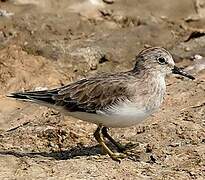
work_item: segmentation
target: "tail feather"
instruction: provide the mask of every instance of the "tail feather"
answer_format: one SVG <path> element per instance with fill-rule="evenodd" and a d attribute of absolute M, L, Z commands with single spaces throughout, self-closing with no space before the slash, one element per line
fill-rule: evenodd
<path fill-rule="evenodd" d="M 55 93 L 47 91 L 32 91 L 34 92 L 30 91 L 32 92 L 18 92 L 12 93 L 6 96 L 9 97 L 21 100 L 28 101 L 38 101 L 45 102 L 51 104 L 55 104 L 55 101 L 53 97 L 55 94 Z"/>

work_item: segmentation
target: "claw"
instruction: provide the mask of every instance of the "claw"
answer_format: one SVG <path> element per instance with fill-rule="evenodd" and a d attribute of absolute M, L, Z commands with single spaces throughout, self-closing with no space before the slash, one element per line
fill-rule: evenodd
<path fill-rule="evenodd" d="M 138 146 L 139 146 L 138 142 L 137 144 L 130 142 L 128 143 L 124 146 L 124 151 L 122 152 L 125 152 L 129 150 L 133 149 Z"/>
<path fill-rule="evenodd" d="M 110 156 L 113 160 L 118 162 L 121 163 L 121 159 L 123 159 L 127 157 L 128 156 L 122 153 L 112 153 Z"/>

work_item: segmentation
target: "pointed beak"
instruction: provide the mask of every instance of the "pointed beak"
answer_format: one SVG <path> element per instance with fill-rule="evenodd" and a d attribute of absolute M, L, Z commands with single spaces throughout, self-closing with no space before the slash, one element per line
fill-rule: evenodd
<path fill-rule="evenodd" d="M 186 77 L 192 80 L 196 79 L 191 75 L 182 70 L 182 69 L 175 66 L 174 67 L 172 70 L 173 75 L 174 74 L 178 74 Z"/>

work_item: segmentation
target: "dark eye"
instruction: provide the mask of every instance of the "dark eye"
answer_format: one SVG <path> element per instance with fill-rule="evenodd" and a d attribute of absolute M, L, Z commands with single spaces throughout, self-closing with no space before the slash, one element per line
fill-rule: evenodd
<path fill-rule="evenodd" d="M 160 57 L 157 59 L 160 64 L 167 64 L 167 63 L 164 57 Z"/>

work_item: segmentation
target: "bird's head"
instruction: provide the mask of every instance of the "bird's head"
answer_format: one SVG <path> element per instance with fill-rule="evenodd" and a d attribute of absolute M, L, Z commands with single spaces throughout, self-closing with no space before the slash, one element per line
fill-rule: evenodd
<path fill-rule="evenodd" d="M 164 48 L 156 47 L 151 47 L 153 48 L 149 48 L 142 51 L 136 56 L 136 63 L 134 69 L 136 71 L 143 69 L 152 73 L 159 73 L 164 76 L 171 73 L 178 74 L 184 76 L 193 80 L 195 78 L 176 66 L 175 65 L 174 61 L 171 54 L 166 50 Z"/>

